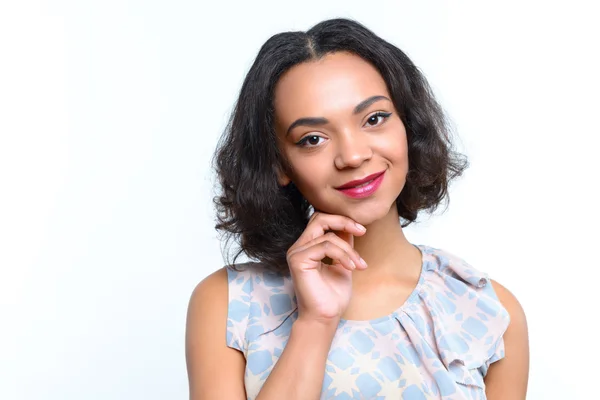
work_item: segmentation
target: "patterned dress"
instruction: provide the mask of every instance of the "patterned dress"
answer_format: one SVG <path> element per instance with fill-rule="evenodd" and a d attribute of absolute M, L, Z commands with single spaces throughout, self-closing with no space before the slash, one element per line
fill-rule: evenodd
<path fill-rule="evenodd" d="M 387 316 L 369 321 L 341 320 L 329 351 L 320 399 L 393 399 L 414 400 L 437 399 L 486 399 L 484 379 L 490 364 L 504 357 L 503 335 L 509 323 L 509 315 L 498 299 L 487 275 L 475 269 L 460 258 L 443 250 L 419 244 L 422 255 L 422 269 L 418 284 L 402 306 Z M 229 302 L 227 324 L 227 345 L 242 352 L 246 359 L 245 386 L 248 399 L 255 399 L 286 345 L 292 324 L 297 317 L 293 285 L 289 274 L 271 271 L 250 262 L 228 269 L 229 287 Z"/>

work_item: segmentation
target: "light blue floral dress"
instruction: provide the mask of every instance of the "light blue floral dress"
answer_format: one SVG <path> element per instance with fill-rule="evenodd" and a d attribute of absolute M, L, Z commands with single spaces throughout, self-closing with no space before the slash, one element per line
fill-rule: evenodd
<path fill-rule="evenodd" d="M 419 244 L 422 255 L 422 272 L 417 286 L 402 306 L 388 316 L 369 321 L 341 321 L 332 343 L 328 357 L 320 399 L 393 399 L 414 400 L 437 399 L 486 399 L 484 379 L 490 364 L 504 357 L 503 335 L 509 323 L 509 315 L 498 299 L 487 275 L 475 269 L 460 258 L 443 250 Z M 289 275 L 264 269 L 252 262 L 228 268 L 229 288 L 229 303 L 227 325 L 227 345 L 243 353 L 246 359 L 245 386 L 248 399 L 255 399 L 286 345 L 292 324 L 297 316 L 293 285 Z"/>

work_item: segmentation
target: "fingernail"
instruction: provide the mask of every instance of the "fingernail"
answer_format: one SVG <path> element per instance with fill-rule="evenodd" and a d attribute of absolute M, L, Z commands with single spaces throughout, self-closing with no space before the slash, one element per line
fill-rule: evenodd
<path fill-rule="evenodd" d="M 366 261 L 362 258 L 360 258 L 360 260 L 361 264 L 365 267 L 367 267 L 367 265 Z"/>
<path fill-rule="evenodd" d="M 356 269 L 356 265 L 355 264 L 351 259 L 350 262 L 352 269 Z"/>
<path fill-rule="evenodd" d="M 366 230 L 366 228 L 360 224 L 356 223 L 355 222 L 356 227 L 363 232 L 367 231 Z"/>

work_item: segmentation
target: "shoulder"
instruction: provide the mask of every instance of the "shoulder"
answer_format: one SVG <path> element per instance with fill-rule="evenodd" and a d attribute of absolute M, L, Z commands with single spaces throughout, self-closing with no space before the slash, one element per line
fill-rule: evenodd
<path fill-rule="evenodd" d="M 494 291 L 500 302 L 507 311 L 510 317 L 509 329 L 523 331 L 527 332 L 527 324 L 525 312 L 522 306 L 513 293 L 512 293 L 504 286 L 492 279 L 490 279 Z"/>
<path fill-rule="evenodd" d="M 189 317 L 215 312 L 220 313 L 227 312 L 228 302 L 229 283 L 234 275 L 230 271 L 231 267 L 223 267 L 207 276 L 196 285 L 192 292 L 189 303 Z"/>
<path fill-rule="evenodd" d="M 203 300 L 208 300 L 213 296 L 228 297 L 222 295 L 231 292 L 229 298 L 237 293 L 240 296 L 252 296 L 254 292 L 267 291 L 281 292 L 291 284 L 291 278 L 288 272 L 269 269 L 259 263 L 249 262 L 224 267 L 212 273 L 202 280 L 195 288 L 192 293 L 191 302 L 195 303 L 199 303 Z"/>
<path fill-rule="evenodd" d="M 259 297 L 264 294 L 279 293 L 293 288 L 289 271 L 285 270 L 278 270 L 266 267 L 262 263 L 248 262 L 223 268 L 227 283 L 233 297 L 239 296 L 248 297 Z"/>
<path fill-rule="evenodd" d="M 227 272 L 225 268 L 221 268 L 203 279 L 193 290 L 189 301 L 187 317 L 187 328 L 188 334 L 200 331 L 202 321 L 214 321 L 223 320 L 223 326 L 227 315 L 228 301 L 228 283 Z"/>
<path fill-rule="evenodd" d="M 486 332 L 494 332 L 494 339 L 490 342 L 483 342 L 487 359 L 480 368 L 485 380 L 487 398 L 491 400 L 500 399 L 524 399 L 528 382 L 529 358 L 528 326 L 524 310 L 514 294 L 502 284 L 490 278 L 488 274 L 478 267 L 473 266 L 463 258 L 443 249 L 429 248 L 426 260 L 430 263 L 425 267 L 432 272 L 430 281 L 436 281 L 438 291 L 450 290 L 461 309 L 470 310 L 471 320 L 476 319 L 480 321 L 472 326 L 485 326 Z M 461 332 L 474 333 L 468 325 L 461 325 Z"/>
<path fill-rule="evenodd" d="M 505 357 L 490 366 L 486 379 L 486 394 L 490 400 L 499 399 L 518 399 L 525 398 L 528 384 L 529 366 L 529 345 L 527 321 L 524 310 L 515 296 L 505 287 L 496 281 L 491 281 L 499 300 L 508 312 L 510 316 L 510 322 L 503 338 L 505 350 Z"/>
<path fill-rule="evenodd" d="M 498 309 L 506 316 L 507 326 L 526 326 L 526 322 L 524 310 L 518 300 L 507 288 L 491 278 L 483 269 L 472 265 L 463 258 L 447 250 L 424 246 L 425 250 L 424 258 L 425 262 L 424 268 L 433 274 L 441 284 L 452 292 L 468 293 L 468 298 L 473 300 L 491 302 L 495 303 Z"/>
<path fill-rule="evenodd" d="M 421 245 L 420 247 L 423 252 L 423 270 L 430 278 L 437 277 L 440 282 L 448 286 L 450 290 L 456 289 L 462 291 L 467 287 L 471 289 L 493 295 L 493 288 L 488 284 L 490 280 L 487 273 L 473 266 L 464 259 L 449 251 L 431 246 L 425 246 Z"/>
<path fill-rule="evenodd" d="M 191 295 L 189 303 L 189 317 L 214 313 L 218 313 L 226 316 L 231 306 L 231 302 L 249 303 L 256 286 L 260 292 L 260 287 L 265 285 L 265 281 L 275 287 L 279 284 L 277 275 L 266 271 L 257 264 L 251 263 L 246 263 L 223 267 L 209 275 L 197 284 Z M 283 285 L 283 276 L 280 279 Z"/>
<path fill-rule="evenodd" d="M 203 301 L 215 297 L 223 297 L 223 293 L 226 295 L 228 280 L 228 276 L 226 268 L 221 268 L 209 275 L 198 283 L 192 292 L 190 300 L 190 305 L 196 306 L 200 306 L 205 302 Z"/>
<path fill-rule="evenodd" d="M 491 280 L 495 292 L 500 302 L 507 311 L 510 317 L 510 323 L 504 335 L 504 341 L 508 351 L 513 348 L 518 349 L 522 355 L 528 354 L 528 327 L 525 312 L 522 306 L 513 293 L 495 280 Z"/>
<path fill-rule="evenodd" d="M 425 271 L 432 272 L 436 275 L 442 278 L 444 283 L 451 286 L 458 282 L 492 298 L 508 311 L 509 307 L 513 308 L 518 306 L 516 299 L 506 288 L 490 278 L 489 274 L 481 268 L 472 265 L 465 259 L 448 250 L 427 246 L 420 246 L 424 252 L 424 267 Z"/>
<path fill-rule="evenodd" d="M 245 265 L 236 265 L 223 267 L 212 273 L 199 282 L 193 290 L 189 301 L 187 321 L 188 330 L 192 330 L 202 322 L 217 323 L 221 323 L 224 327 L 230 315 L 232 300 L 243 301 L 244 293 L 250 293 L 253 282 L 251 271 L 243 268 Z"/>
<path fill-rule="evenodd" d="M 226 269 L 222 268 L 208 276 L 195 286 L 190 298 L 187 315 L 185 339 L 185 352 L 190 394 L 190 398 L 221 398 L 224 393 L 227 398 L 245 398 L 243 382 L 245 363 L 242 355 L 238 352 L 229 348 L 226 341 L 226 325 L 228 309 L 228 281 Z M 211 368 L 217 364 L 220 368 Z"/>
<path fill-rule="evenodd" d="M 445 250 L 423 245 L 424 259 L 421 298 L 425 307 L 429 309 L 426 314 L 434 315 L 442 329 L 440 348 L 452 348 L 452 357 L 461 357 L 464 364 L 472 368 L 479 368 L 484 377 L 490 364 L 504 357 L 503 337 L 510 322 L 510 315 L 500 300 L 487 273 L 469 264 L 465 259 Z M 450 363 L 452 359 L 445 360 Z"/>
<path fill-rule="evenodd" d="M 281 324 L 282 318 L 286 316 L 294 309 L 296 302 L 293 284 L 288 271 L 269 269 L 258 263 L 249 262 L 222 268 L 204 279 L 195 289 L 190 300 L 190 322 L 194 319 L 210 321 L 226 328 L 226 345 L 246 354 L 248 350 L 249 342 L 266 330 L 275 328 Z"/>

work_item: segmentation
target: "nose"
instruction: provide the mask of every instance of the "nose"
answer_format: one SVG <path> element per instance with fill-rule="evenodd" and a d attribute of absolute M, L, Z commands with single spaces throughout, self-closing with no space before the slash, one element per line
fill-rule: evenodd
<path fill-rule="evenodd" d="M 338 136 L 338 143 L 336 156 L 334 161 L 336 168 L 340 169 L 349 168 L 357 168 L 372 157 L 373 153 L 370 143 L 366 135 L 361 132 L 356 132 L 354 133 L 348 133 Z"/>

